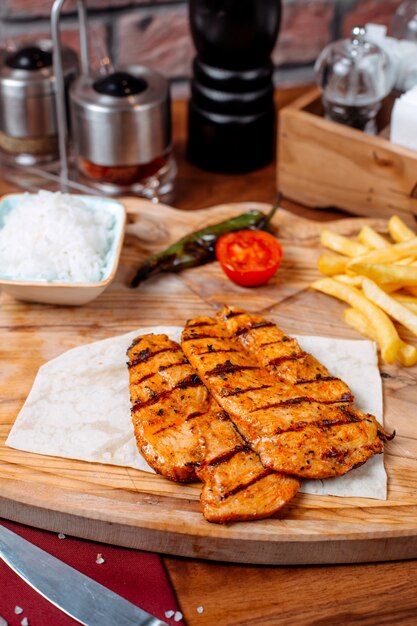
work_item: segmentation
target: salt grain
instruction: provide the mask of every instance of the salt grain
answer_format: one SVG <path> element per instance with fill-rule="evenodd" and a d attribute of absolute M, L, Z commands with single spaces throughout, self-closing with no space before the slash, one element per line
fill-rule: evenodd
<path fill-rule="evenodd" d="M 67 536 L 63 533 L 59 533 L 58 536 L 59 539 L 65 539 L 66 537 Z"/>
<path fill-rule="evenodd" d="M 165 617 L 169 619 L 170 618 L 174 616 L 175 612 L 173 610 L 169 610 L 165 612 Z"/>
<path fill-rule="evenodd" d="M 179 622 L 183 618 L 183 614 L 179 611 L 176 611 L 174 616 L 174 620 L 175 622 Z"/>
<path fill-rule="evenodd" d="M 29 626 L 29 621 L 27 617 L 24 617 L 21 622 L 21 626 Z"/>
<path fill-rule="evenodd" d="M 17 615 L 19 615 L 23 613 L 23 608 L 19 606 L 15 606 L 14 613 Z"/>
<path fill-rule="evenodd" d="M 0 626 L 8 626 L 8 622 L 2 617 L 0 615 Z"/>
<path fill-rule="evenodd" d="M 197 613 L 202 614 L 204 610 L 203 606 L 201 606 L 197 607 Z"/>
<path fill-rule="evenodd" d="M 106 561 L 105 560 L 100 552 L 99 554 L 98 552 L 96 559 L 96 563 L 98 564 L 102 564 Z"/>

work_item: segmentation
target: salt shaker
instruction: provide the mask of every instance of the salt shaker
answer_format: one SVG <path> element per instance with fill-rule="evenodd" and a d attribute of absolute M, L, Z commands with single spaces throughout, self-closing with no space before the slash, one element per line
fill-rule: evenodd
<path fill-rule="evenodd" d="M 315 67 L 315 72 L 317 83 L 322 89 L 322 97 L 326 118 L 372 134 L 376 134 L 376 116 L 379 110 L 383 99 L 388 95 L 392 88 L 394 80 L 392 69 L 388 56 L 380 47 L 366 40 L 366 29 L 361 26 L 353 27 L 350 39 L 340 40 L 329 44 L 318 57 Z"/>

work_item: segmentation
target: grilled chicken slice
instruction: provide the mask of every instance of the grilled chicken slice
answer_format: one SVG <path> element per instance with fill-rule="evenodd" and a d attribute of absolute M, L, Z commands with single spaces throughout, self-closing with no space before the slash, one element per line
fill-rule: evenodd
<path fill-rule="evenodd" d="M 138 449 L 152 468 L 158 473 L 174 481 L 190 481 L 198 479 L 194 470 L 204 458 L 203 446 L 198 429 L 195 425 L 196 418 L 209 409 L 210 399 L 207 390 L 191 367 L 178 344 L 172 341 L 165 335 L 145 335 L 135 339 L 128 350 L 128 362 L 133 425 Z"/>
<path fill-rule="evenodd" d="M 222 523 L 268 517 L 284 506 L 296 493 L 299 487 L 299 481 L 264 468 L 258 456 L 250 450 L 227 416 L 211 396 L 188 362 L 179 345 L 172 341 L 165 335 L 145 335 L 135 339 L 128 351 L 132 417 L 138 449 L 153 469 L 171 480 L 188 481 L 199 478 L 204 482 L 201 501 L 204 516 L 209 521 Z"/>
<path fill-rule="evenodd" d="M 188 359 L 220 405 L 228 414 L 250 447 L 259 454 L 262 464 L 276 471 L 307 478 L 322 478 L 344 474 L 354 467 L 365 462 L 372 455 L 383 451 L 383 440 L 387 438 L 377 423 L 374 417 L 354 409 L 348 404 L 329 404 L 315 402 L 300 394 L 297 385 L 291 385 L 275 378 L 244 349 L 237 338 L 230 336 L 226 327 L 219 318 L 201 317 L 188 322 L 182 335 L 182 347 Z"/>
<path fill-rule="evenodd" d="M 353 403 L 354 397 L 346 383 L 330 374 L 326 367 L 311 355 L 301 349 L 296 339 L 285 334 L 273 323 L 258 315 L 249 314 L 237 308 L 224 307 L 219 316 L 223 321 L 231 335 L 237 337 L 246 350 L 264 367 L 277 378 L 292 385 L 296 385 L 300 396 L 305 396 L 311 400 L 327 403 L 344 402 Z"/>
<path fill-rule="evenodd" d="M 199 429 L 205 445 L 205 460 L 197 470 L 198 477 L 204 482 L 201 497 L 201 502 L 204 516 L 208 521 L 221 523 L 257 519 L 271 516 L 293 498 L 299 489 L 299 480 L 294 477 L 286 476 L 265 468 L 256 453 L 251 450 L 236 430 L 232 422 L 213 398 L 210 411 L 198 419 Z"/>

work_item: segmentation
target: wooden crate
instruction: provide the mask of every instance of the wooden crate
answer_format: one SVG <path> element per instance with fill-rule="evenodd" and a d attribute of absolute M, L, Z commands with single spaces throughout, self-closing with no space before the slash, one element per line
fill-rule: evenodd
<path fill-rule="evenodd" d="M 336 207 L 357 215 L 386 217 L 395 213 L 400 215 L 411 224 L 417 217 L 417 152 L 392 144 L 388 139 L 387 127 L 395 97 L 390 97 L 385 100 L 378 119 L 379 134 L 371 137 L 363 132 L 325 119 L 319 89 L 313 89 L 280 111 L 279 118 L 277 175 L 278 189 L 288 198 L 311 207 L 320 208 Z"/>

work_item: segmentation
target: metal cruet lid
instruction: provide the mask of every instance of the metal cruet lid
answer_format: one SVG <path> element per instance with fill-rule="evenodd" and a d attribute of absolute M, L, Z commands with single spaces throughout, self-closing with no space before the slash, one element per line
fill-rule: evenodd
<path fill-rule="evenodd" d="M 52 42 L 48 40 L 38 40 L 26 44 L 15 50 L 0 47 L 0 95 L 5 94 L 10 97 L 28 97 L 55 93 L 52 50 Z M 64 75 L 75 73 L 78 68 L 78 61 L 76 53 L 67 47 L 62 47 Z"/>
<path fill-rule="evenodd" d="M 96 164 L 108 166 L 136 165 L 149 162 L 163 154 L 171 144 L 169 81 L 161 75 L 145 66 L 125 65 L 105 77 L 82 75 L 72 85 L 70 91 L 71 113 L 74 143 L 78 154 Z"/>
<path fill-rule="evenodd" d="M 393 84 L 393 75 L 391 66 L 388 56 L 379 46 L 366 40 L 366 29 L 361 26 L 355 26 L 352 31 L 350 39 L 340 40 L 330 44 L 324 49 L 317 59 L 315 67 L 316 80 L 323 91 L 323 95 L 328 101 L 349 106 L 365 106 L 381 101 L 391 91 Z"/>
<path fill-rule="evenodd" d="M 53 68 L 52 42 L 48 40 L 38 40 L 25 45 L 15 50 L 0 48 L 0 131 L 11 137 L 21 138 L 38 137 L 53 135 L 57 134 L 57 124 L 55 110 L 55 97 L 56 85 Z M 78 58 L 75 52 L 68 48 L 63 48 L 63 63 L 65 80 L 75 76 L 78 71 Z"/>

